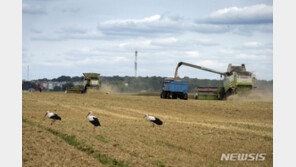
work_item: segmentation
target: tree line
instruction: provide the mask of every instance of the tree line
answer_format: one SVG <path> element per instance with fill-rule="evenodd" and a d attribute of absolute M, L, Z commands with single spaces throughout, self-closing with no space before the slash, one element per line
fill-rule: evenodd
<path fill-rule="evenodd" d="M 101 76 L 101 82 L 102 86 L 107 86 L 120 92 L 132 93 L 145 92 L 161 92 L 162 84 L 165 78 L 157 76 L 147 77 L 141 77 L 119 76 Z M 23 85 L 23 90 L 27 90 L 30 88 L 38 89 L 40 87 L 40 83 L 45 82 L 66 82 L 66 84 L 61 87 L 54 87 L 53 91 L 64 91 L 68 87 L 72 87 L 74 86 L 73 82 L 83 82 L 83 76 L 76 76 L 72 77 L 68 76 L 61 76 L 57 78 L 51 79 L 44 78 L 32 81 L 28 82 L 29 81 L 24 81 L 22 87 Z M 189 86 L 189 92 L 195 92 L 195 87 L 217 87 L 223 84 L 223 80 L 209 79 L 201 79 L 185 77 L 180 80 L 188 82 Z M 273 85 L 273 81 L 261 80 L 256 80 L 257 89 L 267 89 L 272 91 Z"/>

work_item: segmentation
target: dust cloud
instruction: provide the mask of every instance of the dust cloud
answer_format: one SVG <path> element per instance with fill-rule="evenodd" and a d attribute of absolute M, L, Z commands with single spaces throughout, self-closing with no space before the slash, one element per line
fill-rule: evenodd
<path fill-rule="evenodd" d="M 261 101 L 272 102 L 273 100 L 273 92 L 271 91 L 255 91 L 253 92 L 248 95 L 237 95 L 239 94 L 233 95 L 227 98 L 228 101 Z"/>

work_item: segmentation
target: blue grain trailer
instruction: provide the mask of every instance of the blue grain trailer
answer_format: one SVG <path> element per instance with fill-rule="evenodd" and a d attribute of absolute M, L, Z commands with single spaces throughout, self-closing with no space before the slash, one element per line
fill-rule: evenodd
<path fill-rule="evenodd" d="M 188 83 L 184 81 L 175 81 L 172 79 L 165 79 L 162 86 L 162 91 L 160 97 L 166 99 L 176 99 L 178 98 L 186 100 L 188 99 Z"/>

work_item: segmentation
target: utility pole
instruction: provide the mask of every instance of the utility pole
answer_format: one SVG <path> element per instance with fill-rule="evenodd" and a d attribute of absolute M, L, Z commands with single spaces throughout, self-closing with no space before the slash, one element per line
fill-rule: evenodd
<path fill-rule="evenodd" d="M 134 69 L 135 67 L 135 77 L 137 77 L 137 53 L 138 53 L 136 49 L 135 54 L 135 64 L 134 62 L 135 66 Z"/>
<path fill-rule="evenodd" d="M 27 65 L 27 81 L 29 81 L 29 65 Z"/>

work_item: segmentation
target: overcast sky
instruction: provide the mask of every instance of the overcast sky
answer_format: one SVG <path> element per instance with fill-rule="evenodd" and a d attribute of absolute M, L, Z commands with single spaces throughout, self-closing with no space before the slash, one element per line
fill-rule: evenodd
<path fill-rule="evenodd" d="M 74 0 L 23 0 L 23 79 L 27 79 L 27 65 L 30 67 L 30 79 L 47 78 L 54 78 L 62 75 L 81 76 L 83 72 L 97 72 L 104 76 L 118 75 L 123 76 L 134 76 L 134 52 L 138 49 L 138 76 L 154 76 L 173 77 L 175 68 L 179 61 L 183 61 L 225 72 L 229 63 L 235 65 L 246 64 L 247 70 L 255 73 L 258 79 L 272 80 L 273 76 L 273 7 L 272 0 L 145 0 Z M 216 79 L 221 78 L 215 74 L 183 66 L 179 69 L 180 77 L 188 76 L 195 78 L 203 78 Z"/>

